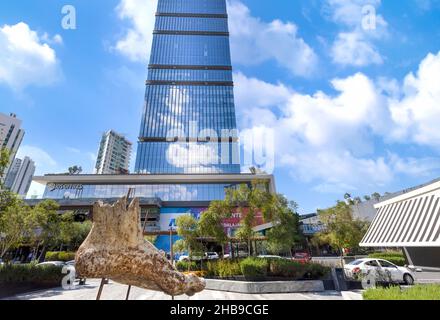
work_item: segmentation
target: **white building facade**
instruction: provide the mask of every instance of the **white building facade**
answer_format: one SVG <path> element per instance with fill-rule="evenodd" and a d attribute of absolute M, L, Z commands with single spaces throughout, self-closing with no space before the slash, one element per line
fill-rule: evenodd
<path fill-rule="evenodd" d="M 25 157 L 23 160 L 19 159 L 15 160 L 19 160 L 20 166 L 16 173 L 13 174 L 12 169 L 16 170 L 13 165 L 9 173 L 8 172 L 7 181 L 10 175 L 15 175 L 14 176 L 13 183 L 9 189 L 13 192 L 23 197 L 24 198 L 28 192 L 33 179 L 34 174 L 36 169 L 34 161 L 28 157 Z M 14 161 L 15 165 L 18 161 Z"/>
<path fill-rule="evenodd" d="M 103 135 L 100 145 L 95 169 L 95 174 L 111 174 L 128 173 L 131 157 L 132 143 L 125 138 L 124 136 L 119 134 L 112 130 L 110 130 Z"/>
<path fill-rule="evenodd" d="M 0 113 L 0 148 L 7 148 L 10 152 L 10 159 L 9 164 L 4 173 L 4 176 L 0 179 L 5 179 L 9 171 L 10 166 L 13 162 L 17 153 L 19 147 L 23 139 L 25 132 L 21 129 L 22 121 L 17 118 L 15 114 L 11 113 L 9 116 L 3 113 Z"/>

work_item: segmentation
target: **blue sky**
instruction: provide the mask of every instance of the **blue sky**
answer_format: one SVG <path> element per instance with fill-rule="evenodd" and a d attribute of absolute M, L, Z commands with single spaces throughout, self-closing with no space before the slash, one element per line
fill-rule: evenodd
<path fill-rule="evenodd" d="M 440 177 L 440 84 L 440 0 L 410 0 L 406 1 L 378 0 L 278 0 L 274 2 L 251 0 L 229 0 L 232 54 L 236 91 L 237 112 L 240 130 L 274 129 L 275 133 L 275 169 L 278 191 L 299 203 L 303 214 L 330 206 L 346 192 L 361 196 L 375 192 L 396 191 Z M 139 128 L 156 0 L 101 0 L 83 1 L 18 0 L 0 2 L 0 112 L 15 112 L 21 120 L 27 133 L 20 152 L 20 156 L 29 155 L 37 162 L 37 174 L 61 172 L 73 164 L 81 165 L 87 173 L 92 171 L 101 134 L 108 129 L 114 129 L 127 135 L 131 141 L 136 142 Z M 66 3 L 76 7 L 77 29 L 63 30 L 61 9 Z"/>

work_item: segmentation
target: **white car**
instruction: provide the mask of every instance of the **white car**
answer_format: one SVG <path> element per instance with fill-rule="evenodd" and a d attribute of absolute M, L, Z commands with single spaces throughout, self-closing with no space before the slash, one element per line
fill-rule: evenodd
<path fill-rule="evenodd" d="M 282 256 L 270 255 L 259 255 L 258 258 L 265 259 L 279 259 L 281 260 L 286 258 L 280 257 Z"/>
<path fill-rule="evenodd" d="M 51 266 L 62 267 L 66 265 L 66 263 L 61 261 L 48 261 L 50 262 L 45 262 L 37 264 L 37 266 Z"/>
<path fill-rule="evenodd" d="M 208 260 L 219 260 L 220 258 L 218 254 L 219 253 L 213 252 L 208 252 L 206 253 L 205 254 L 205 258 Z"/>
<path fill-rule="evenodd" d="M 414 280 L 415 278 L 413 272 L 409 269 L 405 267 L 400 267 L 388 261 L 380 259 L 368 258 L 359 259 L 345 265 L 344 267 L 344 271 L 347 278 L 354 279 L 358 278 L 361 276 L 373 275 L 377 281 L 380 281 L 410 285 L 414 285 Z"/>
<path fill-rule="evenodd" d="M 191 259 L 192 261 L 211 260 L 217 260 L 220 258 L 218 254 L 215 252 L 209 252 L 204 254 L 203 258 L 200 256 L 192 256 Z M 183 255 L 179 257 L 179 260 L 180 262 L 185 261 L 189 261 L 190 259 L 188 255 Z"/>

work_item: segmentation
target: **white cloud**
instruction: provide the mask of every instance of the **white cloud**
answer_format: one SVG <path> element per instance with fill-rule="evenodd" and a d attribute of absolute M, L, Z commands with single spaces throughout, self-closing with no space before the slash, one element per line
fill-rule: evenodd
<path fill-rule="evenodd" d="M 26 23 L 21 22 L 15 25 L 5 25 L 0 28 L 0 84 L 3 83 L 18 91 L 30 85 L 42 86 L 52 84 L 58 80 L 61 73 L 55 50 L 44 40 L 49 38 L 48 34 L 39 36 L 37 32 L 32 30 Z M 61 36 L 55 36 L 52 41 L 62 41 Z"/>
<path fill-rule="evenodd" d="M 389 102 L 392 118 L 396 126 L 392 132 L 392 137 L 397 140 L 410 140 L 418 144 L 426 145 L 438 148 L 440 151 L 440 128 L 439 124 L 440 114 L 440 51 L 435 55 L 431 53 L 422 61 L 416 74 L 411 73 L 406 76 L 403 82 L 401 90 L 401 96 L 397 98 L 390 98 Z"/>
<path fill-rule="evenodd" d="M 374 46 L 369 42 L 365 40 L 361 33 L 354 31 L 356 32 L 340 33 L 335 41 L 331 50 L 334 62 L 344 65 L 350 65 L 360 67 L 372 64 L 382 64 L 383 60 L 380 54 Z"/>
<path fill-rule="evenodd" d="M 281 66 L 287 68 L 293 75 L 308 76 L 315 70 L 318 60 L 314 51 L 298 34 L 297 26 L 293 23 L 276 20 L 267 23 L 258 18 L 252 16 L 249 9 L 244 4 L 237 0 L 230 0 L 228 4 L 229 21 L 231 37 L 231 50 L 234 63 L 247 65 L 252 64 L 259 64 L 269 60 L 274 60 Z M 114 46 L 115 50 L 136 62 L 144 62 L 148 60 L 153 38 L 152 33 L 154 27 L 155 13 L 157 6 L 157 0 L 121 0 L 116 9 L 119 19 L 129 22 L 129 27 L 125 30 L 123 35 Z"/>
<path fill-rule="evenodd" d="M 66 147 L 66 149 L 68 152 L 78 154 L 82 152 L 78 149 L 73 147 Z"/>
<path fill-rule="evenodd" d="M 229 23 L 231 35 L 231 45 L 232 57 L 235 63 L 247 65 L 255 65 L 270 60 L 276 61 L 279 65 L 288 69 L 292 74 L 302 76 L 308 76 L 315 71 L 318 62 L 318 58 L 313 50 L 303 39 L 298 36 L 298 28 L 294 23 L 277 20 L 270 22 L 265 22 L 258 18 L 252 16 L 248 7 L 238 0 L 232 0 L 228 2 Z"/>
<path fill-rule="evenodd" d="M 30 157 L 35 163 L 36 167 L 36 175 L 52 173 L 57 173 L 59 170 L 57 162 L 45 151 L 39 147 L 24 145 L 19 148 L 17 155 L 18 158 L 23 158 L 26 156 Z"/>
<path fill-rule="evenodd" d="M 114 48 L 118 52 L 126 56 L 131 60 L 137 62 L 146 62 L 149 58 L 149 54 L 151 49 L 155 17 L 154 15 L 157 8 L 157 0 L 121 0 L 116 9 L 118 16 L 121 20 L 127 20 L 130 26 L 126 29 L 122 38 L 118 40 Z"/>
<path fill-rule="evenodd" d="M 343 30 L 339 32 L 333 44 L 330 52 L 334 63 L 342 65 L 361 67 L 373 64 L 382 64 L 384 60 L 379 51 L 375 45 L 375 41 L 383 38 L 387 36 L 387 23 L 382 15 L 378 14 L 377 11 L 381 4 L 381 0 L 326 0 L 324 5 L 325 11 L 329 13 L 329 18 L 334 22 L 340 25 Z"/>
<path fill-rule="evenodd" d="M 203 173 L 203 171 L 208 171 L 208 168 L 212 173 L 212 169 L 208 166 L 219 164 L 220 160 L 216 143 L 203 145 L 194 143 L 190 143 L 189 146 L 185 143 L 174 143 L 167 150 L 166 157 L 169 164 L 178 168 L 185 168 L 185 173 Z M 206 165 L 207 170 L 202 169 Z"/>
<path fill-rule="evenodd" d="M 337 94 L 330 95 L 319 91 L 312 95 L 298 93 L 282 84 L 269 84 L 257 79 L 247 78 L 243 74 L 236 75 L 237 92 L 241 92 L 237 100 L 238 118 L 242 118 L 243 129 L 267 127 L 276 131 L 276 155 L 277 165 L 287 168 L 293 176 L 303 181 L 317 184 L 315 190 L 321 191 L 338 190 L 355 190 L 361 188 L 383 186 L 391 182 L 398 174 L 417 177 L 430 175 L 440 170 L 440 159 L 431 157 L 400 157 L 394 151 L 408 144 L 431 147 L 434 152 L 440 150 L 440 128 L 437 123 L 440 118 L 440 89 L 437 84 L 440 83 L 440 52 L 436 55 L 430 54 L 421 62 L 417 75 L 409 74 L 402 83 L 396 80 L 373 80 L 361 73 L 342 79 L 334 79 L 331 83 Z M 378 141 L 395 153 L 377 149 L 376 145 Z M 255 103 L 261 96 L 268 100 L 261 104 Z"/>

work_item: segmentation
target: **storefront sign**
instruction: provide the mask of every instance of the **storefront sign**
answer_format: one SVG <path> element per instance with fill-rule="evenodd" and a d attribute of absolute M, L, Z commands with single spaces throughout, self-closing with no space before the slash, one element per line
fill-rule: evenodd
<path fill-rule="evenodd" d="M 52 192 L 52 191 L 59 190 L 76 190 L 76 191 L 85 189 L 83 188 L 85 187 L 81 184 L 61 184 L 51 183 L 47 185 L 47 189 Z"/>

